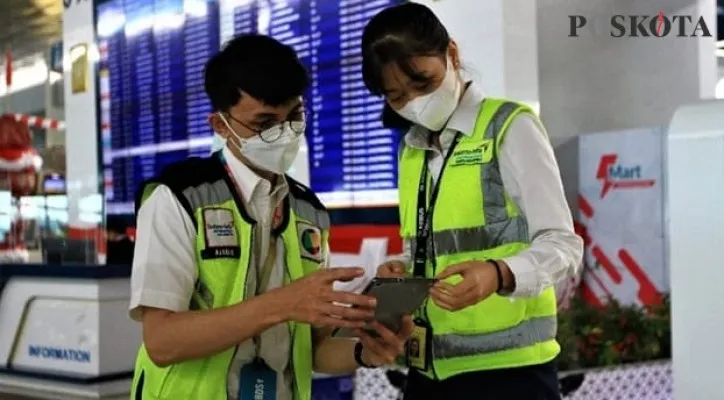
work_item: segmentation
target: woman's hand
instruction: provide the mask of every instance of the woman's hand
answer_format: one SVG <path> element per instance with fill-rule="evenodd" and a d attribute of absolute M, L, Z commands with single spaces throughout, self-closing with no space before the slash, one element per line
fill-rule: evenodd
<path fill-rule="evenodd" d="M 406 267 L 403 262 L 397 261 L 389 261 L 382 264 L 378 267 L 376 276 L 383 278 L 392 278 L 403 277 L 407 275 Z"/>
<path fill-rule="evenodd" d="M 376 331 L 377 338 L 360 329 L 356 331 L 363 346 L 362 355 L 362 360 L 366 365 L 377 367 L 394 363 L 397 357 L 404 353 L 405 349 L 405 343 L 413 331 L 413 323 L 410 316 L 404 316 L 402 326 L 399 332 L 394 333 L 378 322 L 374 321 L 368 325 Z"/>
<path fill-rule="evenodd" d="M 450 266 L 443 271 L 436 277 L 438 280 L 430 291 L 430 295 L 435 304 L 444 309 L 451 311 L 456 311 L 476 304 L 484 300 L 500 289 L 498 286 L 498 277 L 495 265 L 489 262 L 474 261 L 470 261 Z M 463 280 L 456 284 L 450 284 L 442 280 L 454 275 L 460 275 Z M 501 262 L 501 269 L 505 268 L 509 275 L 509 270 Z"/>

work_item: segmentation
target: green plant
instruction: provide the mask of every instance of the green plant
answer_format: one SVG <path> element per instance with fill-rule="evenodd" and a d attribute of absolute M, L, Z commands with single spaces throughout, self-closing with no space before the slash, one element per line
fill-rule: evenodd
<path fill-rule="evenodd" d="M 559 323 L 558 338 L 562 351 L 557 363 L 560 370 L 599 367 L 669 358 L 671 354 L 670 327 L 670 305 L 669 296 L 665 296 L 661 304 L 644 307 L 632 305 L 623 305 L 614 299 L 610 299 L 604 306 L 594 306 L 586 303 L 579 297 L 574 298 L 568 309 L 559 313 L 558 319 Z"/>

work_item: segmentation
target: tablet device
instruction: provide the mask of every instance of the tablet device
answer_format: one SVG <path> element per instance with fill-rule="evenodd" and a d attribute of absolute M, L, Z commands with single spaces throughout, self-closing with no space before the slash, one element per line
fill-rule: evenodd
<path fill-rule="evenodd" d="M 403 316 L 407 314 L 411 314 L 422 305 L 424 301 L 428 296 L 429 290 L 436 281 L 435 279 L 412 277 L 401 277 L 397 278 L 374 278 L 368 285 L 362 293 L 366 295 L 376 297 L 377 303 L 375 314 L 375 320 L 379 322 L 393 332 L 399 331 Z M 344 332 L 347 330 L 341 330 L 334 332 L 335 336 L 350 336 L 350 332 Z M 376 335 L 375 330 L 368 330 L 371 334 Z"/>

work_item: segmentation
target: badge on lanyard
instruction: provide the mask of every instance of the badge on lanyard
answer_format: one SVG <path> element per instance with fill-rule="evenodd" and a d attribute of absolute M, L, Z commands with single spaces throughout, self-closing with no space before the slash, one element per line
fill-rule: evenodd
<path fill-rule="evenodd" d="M 276 400 L 277 379 L 276 372 L 269 367 L 261 358 L 257 358 L 253 361 L 245 365 L 240 371 L 239 392 L 239 400 Z"/>
<path fill-rule="evenodd" d="M 411 335 L 408 340 L 407 345 L 407 356 L 408 366 L 420 370 L 426 370 L 429 366 L 431 351 L 431 330 L 428 324 L 421 320 L 416 320 Z"/>

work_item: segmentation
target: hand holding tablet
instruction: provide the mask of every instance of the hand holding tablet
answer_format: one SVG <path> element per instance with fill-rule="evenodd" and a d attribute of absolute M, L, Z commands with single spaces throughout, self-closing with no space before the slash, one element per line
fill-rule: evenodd
<path fill-rule="evenodd" d="M 377 305 L 375 309 L 375 315 L 374 319 L 395 333 L 400 329 L 403 317 L 412 313 L 423 304 L 424 300 L 428 297 L 430 289 L 436 281 L 435 279 L 411 277 L 397 277 L 395 278 L 374 278 L 363 292 L 362 294 L 377 298 Z"/>

